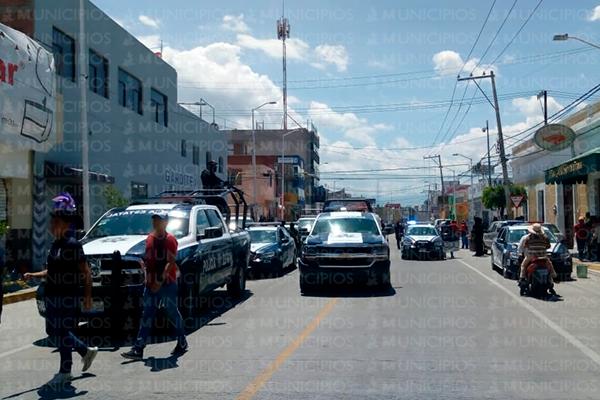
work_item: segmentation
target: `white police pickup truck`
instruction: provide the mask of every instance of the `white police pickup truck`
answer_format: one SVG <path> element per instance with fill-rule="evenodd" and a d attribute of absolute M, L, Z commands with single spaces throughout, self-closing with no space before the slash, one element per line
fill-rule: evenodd
<path fill-rule="evenodd" d="M 169 218 L 167 230 L 178 239 L 177 263 L 180 269 L 179 294 L 182 312 L 190 316 L 199 305 L 199 296 L 226 285 L 230 296 L 239 297 L 244 293 L 250 250 L 250 238 L 248 232 L 242 230 L 231 233 L 218 207 L 212 205 L 181 202 L 174 204 L 142 204 L 108 210 L 94 225 L 81 241 L 92 271 L 93 285 L 92 291 L 93 303 L 91 313 L 95 317 L 123 319 L 125 314 L 130 314 L 128 319 L 134 321 L 140 310 L 144 283 L 144 273 L 141 267 L 145 249 L 145 240 L 151 229 L 151 215 L 157 212 L 168 212 Z M 43 298 L 43 284 L 38 293 L 38 308 L 41 314 L 45 312 Z"/>

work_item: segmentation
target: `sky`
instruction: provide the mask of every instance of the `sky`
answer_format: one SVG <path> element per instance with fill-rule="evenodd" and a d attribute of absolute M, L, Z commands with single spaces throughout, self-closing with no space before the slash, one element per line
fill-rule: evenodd
<path fill-rule="evenodd" d="M 486 135 L 481 129 L 489 119 L 492 145 L 497 141 L 494 109 L 474 83 L 455 78 L 495 71 L 503 129 L 510 157 L 510 147 L 530 137 L 532 132 L 523 132 L 543 120 L 542 108 L 536 96 L 541 90 L 548 90 L 548 115 L 559 111 L 598 83 L 600 51 L 573 40 L 553 42 L 553 34 L 566 33 L 600 44 L 600 1 L 588 0 L 477 0 L 406 0 L 338 1 L 287 0 L 284 8 L 292 30 L 287 44 L 288 66 L 288 100 L 291 118 L 304 126 L 308 120 L 316 126 L 321 138 L 321 182 L 331 188 L 345 188 L 351 193 L 409 205 L 418 204 L 428 196 L 423 192 L 440 181 L 433 162 L 423 157 L 440 154 L 446 176 L 465 174 L 469 160 L 453 154 L 459 153 L 478 162 L 487 152 Z M 283 13 L 282 1 L 260 0 L 198 1 L 94 0 L 95 4 L 154 51 L 163 43 L 163 57 L 179 72 L 179 102 L 195 102 L 202 97 L 216 108 L 217 123 L 223 128 L 250 128 L 250 110 L 265 102 L 277 101 L 279 105 L 263 107 L 255 117 L 269 128 L 282 127 L 282 46 L 276 35 L 276 21 Z M 480 88 L 491 99 L 490 79 L 480 80 Z M 492 148 L 492 164 L 499 163 L 496 148 Z M 593 98 L 577 106 L 586 106 Z"/>

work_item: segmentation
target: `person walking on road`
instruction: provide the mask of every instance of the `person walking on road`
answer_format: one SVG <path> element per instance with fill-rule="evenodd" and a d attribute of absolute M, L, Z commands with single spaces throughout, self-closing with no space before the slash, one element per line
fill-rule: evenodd
<path fill-rule="evenodd" d="M 580 217 L 577 224 L 574 227 L 575 237 L 577 245 L 578 253 L 578 257 L 582 262 L 585 258 L 586 250 L 587 243 L 590 235 L 590 232 L 587 226 L 583 217 Z"/>
<path fill-rule="evenodd" d="M 395 229 L 395 236 L 397 244 L 397 247 L 400 251 L 401 247 L 401 243 L 404 235 L 404 226 L 402 222 L 401 221 L 397 221 L 394 227 Z"/>
<path fill-rule="evenodd" d="M 153 230 L 146 239 L 145 268 L 145 286 L 143 298 L 143 310 L 137 338 L 131 350 L 120 355 L 125 358 L 135 360 L 143 360 L 143 352 L 160 304 L 164 306 L 168 317 L 175 325 L 177 337 L 177 344 L 171 354 L 177 356 L 184 354 L 189 349 L 185 334 L 182 317 L 177 306 L 178 295 L 177 278 L 178 269 L 176 263 L 176 257 L 178 245 L 176 238 L 166 231 L 168 223 L 168 213 L 157 213 L 152 215 Z"/>
<path fill-rule="evenodd" d="M 471 231 L 472 239 L 475 245 L 475 256 L 480 257 L 484 255 L 484 245 L 483 241 L 484 231 L 483 222 L 480 217 L 474 217 L 474 225 Z"/>
<path fill-rule="evenodd" d="M 46 278 L 45 291 L 46 321 L 46 329 L 49 336 L 58 348 L 60 356 L 60 363 L 59 372 L 48 382 L 47 386 L 55 387 L 67 384 L 73 379 L 71 374 L 72 364 L 72 351 L 75 350 L 82 358 L 83 365 L 82 370 L 87 371 L 91 366 L 98 352 L 98 347 L 87 347 L 74 333 L 78 323 L 78 309 L 80 305 L 80 288 L 83 284 L 83 310 L 88 311 L 91 307 L 91 291 L 92 287 L 91 272 L 85 257 L 82 246 L 75 237 L 74 231 L 81 222 L 76 210 L 76 206 L 72 197 L 66 192 L 54 198 L 54 209 L 51 215 L 50 230 L 54 238 L 48 255 L 46 269 L 39 272 L 23 274 L 26 280 L 33 278 Z"/>
<path fill-rule="evenodd" d="M 469 242 L 468 238 L 469 230 L 467 223 L 463 220 L 460 227 L 460 231 L 462 244 L 461 248 L 464 249 L 469 249 Z"/>

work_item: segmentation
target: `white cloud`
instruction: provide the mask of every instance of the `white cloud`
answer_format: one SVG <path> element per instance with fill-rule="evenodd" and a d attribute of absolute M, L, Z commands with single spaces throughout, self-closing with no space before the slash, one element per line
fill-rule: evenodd
<path fill-rule="evenodd" d="M 149 16 L 144 15 L 140 15 L 138 18 L 139 22 L 146 26 L 154 29 L 158 29 L 160 25 L 160 21 L 156 18 L 153 18 Z"/>
<path fill-rule="evenodd" d="M 363 145 L 375 145 L 376 141 L 373 136 L 377 133 L 391 129 L 390 125 L 382 124 L 370 124 L 367 119 L 358 117 L 355 113 L 340 113 L 331 109 L 327 104 L 311 100 L 309 108 L 309 116 L 316 122 L 317 126 L 327 129 L 343 133 L 345 138 L 353 142 Z"/>
<path fill-rule="evenodd" d="M 324 64 L 322 63 L 335 65 L 339 72 L 346 72 L 349 61 L 349 57 L 346 48 L 342 45 L 329 45 L 325 44 L 323 45 L 319 45 L 314 49 L 315 57 L 318 59 L 315 65 L 319 66 Z"/>
<path fill-rule="evenodd" d="M 243 14 L 238 15 L 225 15 L 223 18 L 221 27 L 226 30 L 231 31 L 238 33 L 246 33 L 250 31 L 249 26 L 245 23 Z"/>
<path fill-rule="evenodd" d="M 543 115 L 542 107 L 540 102 L 537 98 L 537 96 L 532 96 L 528 98 L 517 98 L 512 100 L 512 105 L 518 109 L 526 118 L 541 119 Z M 556 101 L 557 100 L 550 96 L 547 98 L 548 110 L 548 115 L 552 115 L 554 113 L 558 111 L 562 108 L 561 104 Z"/>
<path fill-rule="evenodd" d="M 456 75 L 460 73 L 467 76 L 472 70 L 474 75 L 479 75 L 486 71 L 494 70 L 497 74 L 497 69 L 494 65 L 484 64 L 478 66 L 479 59 L 475 58 L 471 58 L 465 62 L 458 52 L 450 50 L 446 50 L 436 53 L 432 58 L 435 70 L 440 76 Z"/>
<path fill-rule="evenodd" d="M 255 50 L 259 50 L 263 52 L 267 55 L 273 58 L 282 58 L 282 42 L 276 39 L 259 39 L 247 34 L 239 34 L 237 37 L 237 43 L 240 47 Z M 309 56 L 310 46 L 305 42 L 299 39 L 294 38 L 286 40 L 287 48 L 286 50 L 288 58 L 294 60 L 306 60 Z"/>
<path fill-rule="evenodd" d="M 383 61 L 375 59 L 371 59 L 367 61 L 367 66 L 378 69 L 384 69 L 386 70 L 390 68 L 390 65 L 387 63 Z"/>
<path fill-rule="evenodd" d="M 600 5 L 594 8 L 588 17 L 589 21 L 599 21 L 600 19 Z"/>

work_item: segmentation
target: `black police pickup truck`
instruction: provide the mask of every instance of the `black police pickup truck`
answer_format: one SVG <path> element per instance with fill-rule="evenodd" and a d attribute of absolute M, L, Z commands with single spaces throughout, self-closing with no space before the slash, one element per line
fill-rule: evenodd
<path fill-rule="evenodd" d="M 387 241 L 382 232 L 376 215 L 370 212 L 341 211 L 323 213 L 318 216 L 304 245 L 298 262 L 300 273 L 300 289 L 303 294 L 318 286 L 332 286 L 353 284 L 361 282 L 371 287 L 386 288 L 390 286 L 390 251 Z"/>
<path fill-rule="evenodd" d="M 111 209 L 97 221 L 81 241 L 92 272 L 93 286 L 92 290 L 93 304 L 89 314 L 81 317 L 95 317 L 103 321 L 114 318 L 113 325 L 135 325 L 139 316 L 144 285 L 144 273 L 141 267 L 145 250 L 145 240 L 151 229 L 151 215 L 157 212 L 167 212 L 169 216 L 168 231 L 178 239 L 177 263 L 180 269 L 179 290 L 181 309 L 184 314 L 191 315 L 199 305 L 199 297 L 215 289 L 226 285 L 229 293 L 235 297 L 240 297 L 244 292 L 250 253 L 250 236 L 245 230 L 230 232 L 227 221 L 223 216 L 218 206 L 206 204 L 195 196 L 189 196 L 188 201 L 171 195 L 166 203 L 160 201 Z M 45 315 L 44 294 L 44 284 L 38 290 L 37 303 L 40 314 Z"/>

